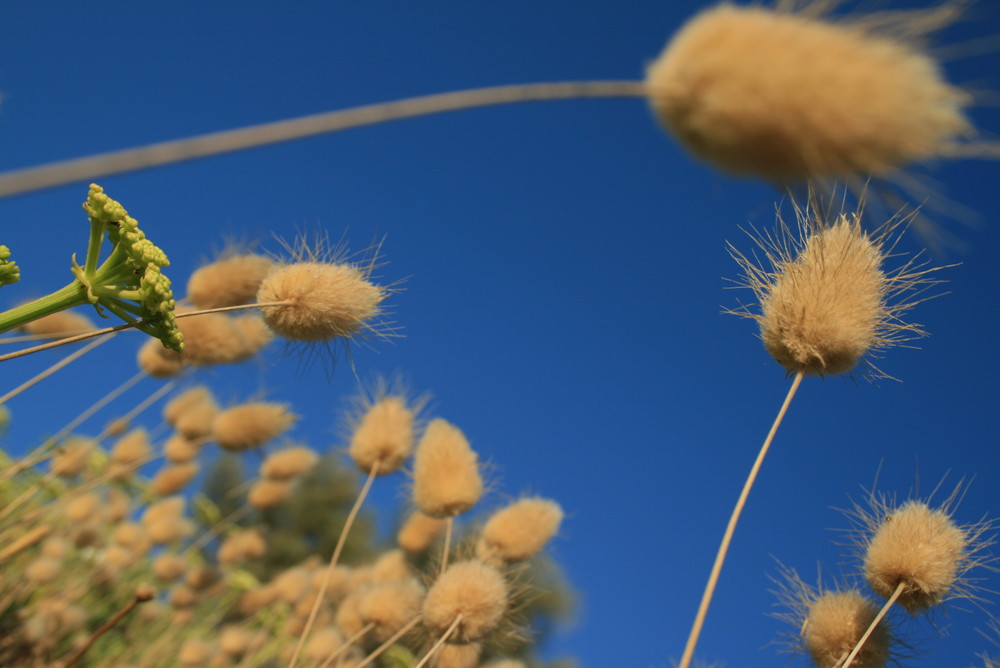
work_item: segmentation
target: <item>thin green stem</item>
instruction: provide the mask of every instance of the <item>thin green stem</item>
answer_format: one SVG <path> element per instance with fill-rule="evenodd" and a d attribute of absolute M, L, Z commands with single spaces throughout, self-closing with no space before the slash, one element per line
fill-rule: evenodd
<path fill-rule="evenodd" d="M 89 303 L 86 290 L 78 281 L 74 282 L 49 295 L 34 300 L 0 313 L 0 334 L 45 316 L 73 307 Z"/>
<path fill-rule="evenodd" d="M 678 668 L 689 668 L 704 622 L 713 595 L 737 524 L 748 497 L 768 450 L 794 396 L 804 376 L 804 372 L 800 371 L 794 378 L 790 388 L 750 471 L 730 518 L 719 548 L 691 630 Z"/>
<path fill-rule="evenodd" d="M 508 85 L 429 95 L 329 112 L 164 142 L 0 174 L 0 197 L 9 196 L 125 172 L 164 165 L 357 127 L 414 117 L 478 107 L 538 101 L 586 98 L 643 98 L 647 96 L 646 85 L 640 81 L 586 81 Z"/>

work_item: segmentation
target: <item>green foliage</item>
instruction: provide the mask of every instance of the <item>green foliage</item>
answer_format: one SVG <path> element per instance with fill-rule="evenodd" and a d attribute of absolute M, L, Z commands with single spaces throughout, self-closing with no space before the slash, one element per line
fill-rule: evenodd
<path fill-rule="evenodd" d="M 9 248 L 4 245 L 0 245 L 0 286 L 15 283 L 20 279 L 20 271 L 16 263 L 9 259 L 11 255 Z"/>

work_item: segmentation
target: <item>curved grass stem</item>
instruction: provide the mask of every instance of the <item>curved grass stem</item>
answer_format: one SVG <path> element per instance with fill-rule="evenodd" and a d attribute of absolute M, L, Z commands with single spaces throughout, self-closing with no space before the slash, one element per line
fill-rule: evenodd
<path fill-rule="evenodd" d="M 586 98 L 646 97 L 645 83 L 638 81 L 587 81 L 507 85 L 429 95 L 329 112 L 153 144 L 146 146 L 7 172 L 0 175 L 0 197 L 9 196 L 125 172 L 170 164 L 363 126 L 415 117 L 478 107 L 538 101 Z"/>
<path fill-rule="evenodd" d="M 897 586 L 893 593 L 883 606 L 879 612 L 866 630 L 864 634 L 842 664 L 840 664 L 841 668 L 848 668 L 860 652 L 866 642 L 877 626 L 885 616 L 890 608 L 898 599 L 905 589 L 906 581 L 901 581 Z"/>
<path fill-rule="evenodd" d="M 776 433 L 805 374 L 800 371 L 794 378 L 790 388 L 750 471 L 730 518 L 720 545 L 681 659 L 678 668 L 689 668 L 692 661 L 696 645 L 728 551 L 735 529 L 752 487 Z"/>

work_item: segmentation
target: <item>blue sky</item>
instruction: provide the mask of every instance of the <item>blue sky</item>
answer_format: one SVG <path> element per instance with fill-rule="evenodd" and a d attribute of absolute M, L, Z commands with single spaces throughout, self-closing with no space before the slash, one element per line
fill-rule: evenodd
<path fill-rule="evenodd" d="M 382 280 L 403 283 L 391 306 L 404 338 L 354 346 L 353 361 L 361 380 L 401 372 L 416 391 L 432 393 L 434 414 L 458 424 L 494 470 L 495 503 L 527 491 L 558 499 L 569 516 L 552 550 L 581 594 L 575 623 L 552 638 L 546 656 L 576 656 L 584 666 L 667 666 L 679 656 L 728 513 L 789 382 L 757 340 L 753 323 L 720 313 L 750 296 L 729 288 L 739 273 L 724 244 L 752 248 L 740 226 L 769 227 L 778 195 L 764 184 L 732 179 L 692 160 L 658 128 L 640 100 L 585 100 L 482 109 L 373 127 L 99 180 L 168 254 L 179 294 L 189 273 L 232 238 L 274 244 L 302 229 L 320 230 L 360 251 L 384 236 Z M 499 3 L 67 3 L 9 2 L 0 32 L 0 170 L 412 95 L 516 82 L 638 78 L 672 32 L 706 2 L 511 2 Z M 902 383 L 807 379 L 791 409 L 744 514 L 700 644 L 699 656 L 726 666 L 773 666 L 785 661 L 770 644 L 780 631 L 769 580 L 779 560 L 811 579 L 819 562 L 832 575 L 856 571 L 839 542 L 848 523 L 838 511 L 878 480 L 878 490 L 902 496 L 973 479 L 956 516 L 963 523 L 998 514 L 1000 372 L 997 261 L 1000 251 L 999 163 L 967 161 L 930 166 L 938 190 L 976 212 L 973 225 L 942 221 L 966 246 L 930 259 L 958 266 L 942 272 L 947 294 L 919 306 L 911 316 L 932 334 L 915 349 L 891 349 L 879 365 Z M 69 256 L 86 248 L 85 182 L 0 201 L 0 237 L 22 267 L 22 283 L 0 294 L 4 306 L 68 283 Z M 320 449 L 335 446 L 337 415 L 358 382 L 346 363 L 334 372 L 273 352 L 262 365 L 208 371 L 205 378 L 224 400 L 237 401 L 262 388 L 268 398 L 291 402 L 304 418 L 294 434 Z M 10 404 L 15 420 L 7 446 L 28 446 L 133 373 L 138 339 L 123 337 Z M 988 623 L 984 612 L 960 602 L 932 620 L 907 627 L 927 651 L 907 666 L 969 666 L 990 644 L 975 631 Z M 979 90 L 1000 90 L 996 51 L 947 63 L 949 79 Z M 998 34 L 999 10 L 985 0 L 942 43 Z M 60 355 L 49 353 L 3 366 L 7 388 Z M 971 112 L 986 139 L 1000 136 L 1000 112 L 984 104 Z M 399 505 L 401 480 L 384 481 L 375 501 L 384 509 Z M 124 411 L 157 386 L 148 380 L 115 407 Z M 998 589 L 997 576 L 982 572 L 985 587 Z M 907 236 L 900 249 L 916 251 L 919 241 Z"/>

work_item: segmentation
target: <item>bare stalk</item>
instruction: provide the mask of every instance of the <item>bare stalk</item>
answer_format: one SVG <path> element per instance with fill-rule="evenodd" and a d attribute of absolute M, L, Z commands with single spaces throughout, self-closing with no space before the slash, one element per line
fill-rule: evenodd
<path fill-rule="evenodd" d="M 446 631 L 428 651 L 426 655 L 413 667 L 416 668 L 421 668 L 432 658 L 434 654 L 447 640 L 454 632 L 462 620 L 462 615 L 458 614 L 452 623 Z"/>
<path fill-rule="evenodd" d="M 99 638 L 115 626 L 140 603 L 150 600 L 153 596 L 152 588 L 146 589 L 141 587 L 129 602 L 117 613 L 95 632 L 73 657 L 65 664 L 65 668 L 73 668 Z"/>
<path fill-rule="evenodd" d="M 905 581 L 900 581 L 892 595 L 886 602 L 869 626 L 866 631 L 841 666 L 841 668 L 849 668 L 852 662 L 860 652 L 864 644 L 887 613 L 889 609 L 898 599 L 903 592 L 906 585 Z"/>
<path fill-rule="evenodd" d="M 110 175 L 169 164 L 368 125 L 426 115 L 479 107 L 535 101 L 588 98 L 647 97 L 645 83 L 637 81 L 589 81 L 508 85 L 429 95 L 329 112 L 164 142 L 8 172 L 0 175 L 0 197 L 9 196 Z"/>
<path fill-rule="evenodd" d="M 373 465 L 356 501 L 347 518 L 338 540 L 311 610 L 306 624 L 300 636 L 293 656 L 289 664 L 289 668 L 295 668 L 305 643 L 318 615 L 319 610 L 330 580 L 346 541 L 347 536 L 359 512 L 360 508 L 370 489 L 379 469 L 379 463 L 377 460 Z"/>
<path fill-rule="evenodd" d="M 678 668 L 689 668 L 721 571 L 735 529 L 751 489 L 775 435 L 804 376 L 804 372 L 800 371 L 796 374 L 780 409 L 750 471 L 730 518 L 719 548 L 691 630 Z"/>

